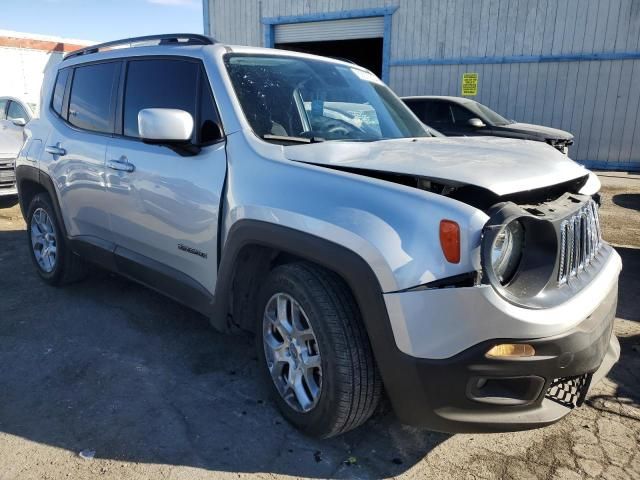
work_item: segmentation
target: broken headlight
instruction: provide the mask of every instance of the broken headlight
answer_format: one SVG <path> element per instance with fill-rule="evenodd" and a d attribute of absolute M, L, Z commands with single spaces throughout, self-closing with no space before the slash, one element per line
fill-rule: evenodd
<path fill-rule="evenodd" d="M 494 239 L 491 248 L 491 263 L 494 272 L 501 285 L 507 285 L 514 276 L 521 261 L 524 242 L 524 230 L 521 222 L 517 220 L 513 220 L 501 229 Z"/>

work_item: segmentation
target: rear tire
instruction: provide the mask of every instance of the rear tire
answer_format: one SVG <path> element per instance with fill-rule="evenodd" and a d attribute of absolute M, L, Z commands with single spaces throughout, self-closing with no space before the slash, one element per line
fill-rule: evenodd
<path fill-rule="evenodd" d="M 269 275 L 259 296 L 256 336 L 258 355 L 275 400 L 283 416 L 291 423 L 306 434 L 323 438 L 332 437 L 360 426 L 374 413 L 381 397 L 382 384 L 369 341 L 356 303 L 345 281 L 333 273 L 309 263 L 293 263 L 276 267 Z M 294 389 L 295 378 L 311 378 L 311 381 L 301 380 L 302 387 Z M 293 335 L 287 333 L 287 325 L 299 325 L 292 329 Z M 295 319 L 286 322 L 283 328 L 280 317 Z M 280 305 L 287 305 L 281 309 L 282 314 L 276 309 Z M 298 377 L 290 372 L 303 371 Z M 319 365 L 310 369 L 307 365 Z"/>
<path fill-rule="evenodd" d="M 40 193 L 33 198 L 29 206 L 27 217 L 27 226 L 28 244 L 30 255 L 40 277 L 48 284 L 56 286 L 75 282 L 85 277 L 87 272 L 86 265 L 79 256 L 72 252 L 68 247 L 67 241 L 64 235 L 48 194 Z"/>

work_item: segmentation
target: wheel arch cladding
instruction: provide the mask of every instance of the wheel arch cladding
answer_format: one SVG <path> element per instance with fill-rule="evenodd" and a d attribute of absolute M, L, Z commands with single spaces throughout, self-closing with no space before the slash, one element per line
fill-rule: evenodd
<path fill-rule="evenodd" d="M 60 227 L 63 232 L 63 236 L 67 239 L 67 231 L 62 214 L 53 181 L 49 175 L 35 167 L 27 165 L 21 165 L 16 168 L 16 182 L 18 186 L 20 207 L 24 218 L 26 219 L 30 203 L 37 193 L 47 193 L 51 200 L 54 211 L 59 221 Z"/>
<path fill-rule="evenodd" d="M 261 268 L 268 272 L 272 266 L 295 258 L 311 262 L 329 270 L 340 276 L 351 290 L 360 311 L 371 346 L 386 389 L 390 394 L 395 410 L 415 407 L 404 404 L 404 393 L 413 381 L 397 374 L 397 368 L 405 357 L 398 349 L 395 342 L 379 281 L 368 263 L 355 252 L 328 240 L 286 227 L 257 220 L 240 220 L 231 227 L 222 254 L 218 277 L 219 279 L 211 319 L 214 326 L 222 331 L 234 327 L 229 322 L 229 315 L 231 308 L 233 281 L 238 261 L 245 248 L 262 249 Z"/>

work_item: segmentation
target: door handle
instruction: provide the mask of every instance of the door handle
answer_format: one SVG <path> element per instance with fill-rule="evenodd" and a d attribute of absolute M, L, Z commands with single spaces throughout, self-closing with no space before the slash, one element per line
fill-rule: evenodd
<path fill-rule="evenodd" d="M 114 159 L 107 161 L 107 167 L 114 170 L 126 172 L 132 172 L 135 170 L 135 166 L 128 162 L 127 158 L 123 156 L 119 159 L 116 160 Z"/>
<path fill-rule="evenodd" d="M 61 143 L 57 141 L 56 145 L 50 145 L 45 147 L 45 151 L 50 154 L 56 156 L 63 156 L 67 153 L 65 149 L 61 147 Z"/>

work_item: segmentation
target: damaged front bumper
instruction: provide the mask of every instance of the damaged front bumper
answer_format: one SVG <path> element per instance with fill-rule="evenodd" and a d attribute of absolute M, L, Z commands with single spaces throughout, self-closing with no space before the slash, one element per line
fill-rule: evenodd
<path fill-rule="evenodd" d="M 603 258 L 598 272 L 585 287 L 563 304 L 551 308 L 533 309 L 514 305 L 503 298 L 489 285 L 392 293 L 385 296 L 397 348 L 391 370 L 397 372 L 396 379 L 383 376 L 387 391 L 399 419 L 405 423 L 445 432 L 489 432 L 522 430 L 540 427 L 556 422 L 581 403 L 590 385 L 602 378 L 619 358 L 619 344 L 612 331 L 618 296 L 617 281 L 621 267 L 620 256 L 606 243 L 601 253 Z M 504 359 L 487 358 L 486 354 L 493 346 L 504 343 L 525 343 L 534 347 L 535 355 L 531 357 Z M 390 371 L 389 365 L 385 365 L 384 371 Z"/>
<path fill-rule="evenodd" d="M 525 430 L 542 427 L 556 422 L 582 403 L 589 387 L 605 376 L 619 358 L 620 348 L 617 338 L 612 333 L 617 301 L 617 285 L 615 285 L 598 308 L 580 323 L 562 334 L 544 338 L 511 338 L 499 337 L 484 341 L 465 350 L 450 358 L 437 360 L 421 359 L 400 353 L 396 370 L 402 378 L 401 385 L 387 390 L 397 415 L 402 422 L 444 432 L 495 432 Z M 498 343 L 527 343 L 535 348 L 535 356 L 511 359 L 487 358 L 486 352 Z"/>

